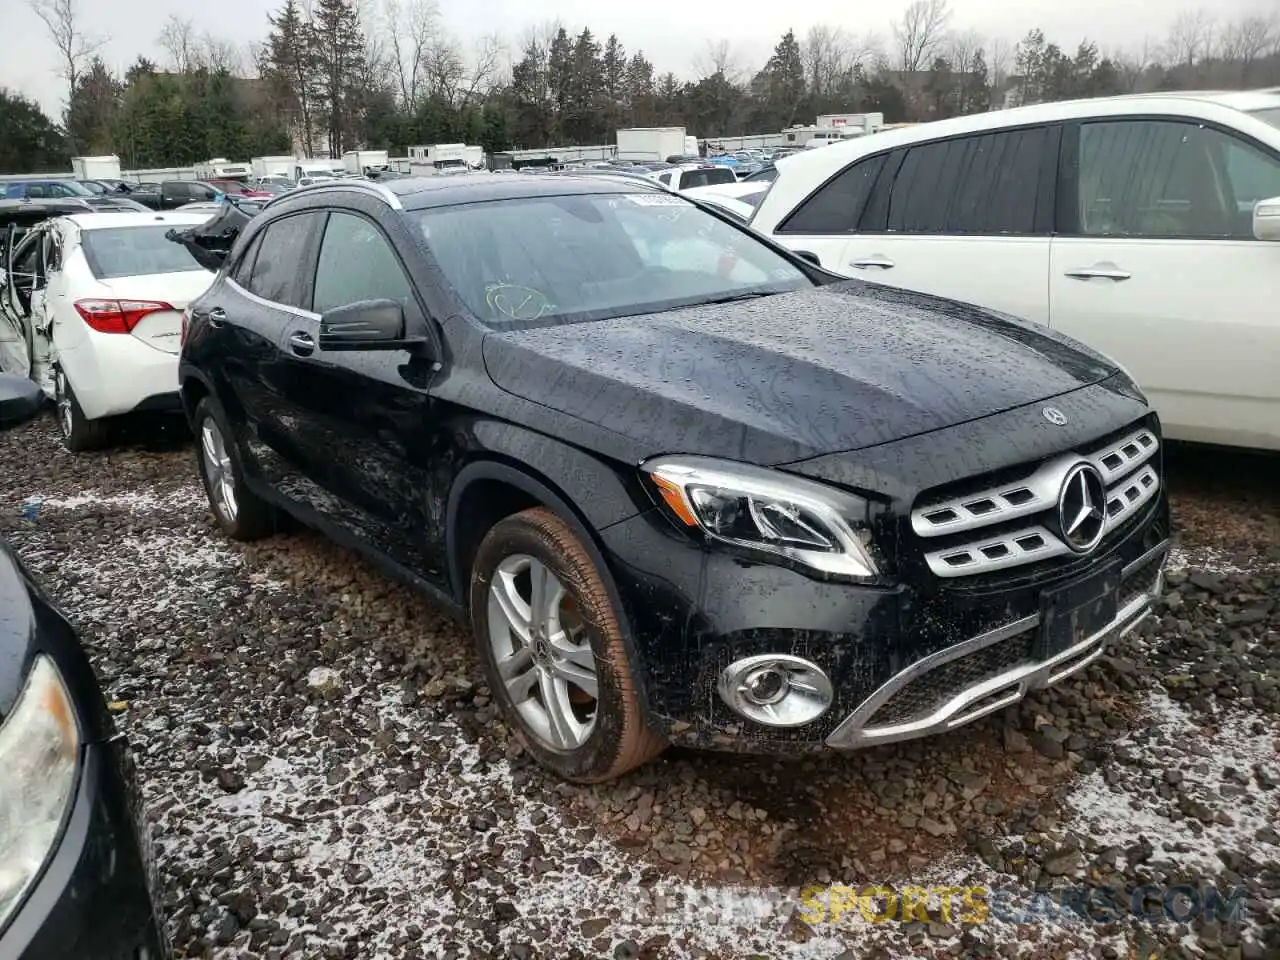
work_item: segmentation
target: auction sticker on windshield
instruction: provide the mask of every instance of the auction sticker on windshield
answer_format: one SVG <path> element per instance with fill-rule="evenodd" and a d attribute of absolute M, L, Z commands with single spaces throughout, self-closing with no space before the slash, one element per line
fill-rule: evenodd
<path fill-rule="evenodd" d="M 642 194 L 628 194 L 624 197 L 633 203 L 643 206 L 690 206 L 690 202 L 679 197 L 667 194 L 656 193 L 650 194 L 644 193 Z"/>

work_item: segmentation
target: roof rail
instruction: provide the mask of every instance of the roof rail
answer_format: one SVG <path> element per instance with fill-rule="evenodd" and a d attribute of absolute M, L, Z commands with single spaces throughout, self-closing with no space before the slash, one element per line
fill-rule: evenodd
<path fill-rule="evenodd" d="M 301 191 L 311 192 L 329 190 L 354 190 L 375 196 L 395 210 L 403 210 L 403 206 L 398 196 L 386 186 L 369 181 L 350 178 L 335 178 L 331 180 L 323 180 L 308 185 L 296 187 L 289 191 L 274 197 L 263 206 L 264 210 L 277 203 L 288 199 Z"/>

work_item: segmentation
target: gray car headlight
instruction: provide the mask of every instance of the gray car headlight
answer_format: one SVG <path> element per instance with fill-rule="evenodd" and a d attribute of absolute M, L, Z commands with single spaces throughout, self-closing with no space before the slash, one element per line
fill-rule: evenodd
<path fill-rule="evenodd" d="M 0 927 L 6 922 L 38 875 L 58 839 L 65 813 L 73 798 L 78 775 L 80 736 L 73 705 L 57 669 L 47 656 L 38 656 L 14 707 L 0 726 Z"/>
<path fill-rule="evenodd" d="M 783 558 L 821 573 L 860 578 L 874 578 L 879 571 L 873 556 L 869 526 L 870 504 L 864 499 L 829 486 L 765 468 L 728 461 L 691 456 L 660 456 L 644 462 L 641 467 L 676 520 L 688 528 L 695 528 L 711 540 Z"/>

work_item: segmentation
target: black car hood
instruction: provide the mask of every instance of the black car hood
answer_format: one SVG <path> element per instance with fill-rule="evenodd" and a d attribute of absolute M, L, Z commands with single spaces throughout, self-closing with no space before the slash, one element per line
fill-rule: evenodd
<path fill-rule="evenodd" d="M 787 463 L 826 453 L 854 450 L 936 430 L 1063 394 L 1109 377 L 1116 369 L 1099 356 L 1042 327 L 951 301 L 849 280 L 810 290 L 730 303 L 591 322 L 560 324 L 488 335 L 484 343 L 485 364 L 494 382 L 507 392 L 627 436 L 643 454 L 690 452 L 769 464 Z"/>
<path fill-rule="evenodd" d="M 7 716 L 13 706 L 22 687 L 35 648 L 37 631 L 34 610 L 28 594 L 26 582 L 7 545 L 0 543 L 0 718 Z"/>
<path fill-rule="evenodd" d="M 6 542 L 0 539 L 0 722 L 11 713 L 37 655 L 46 655 L 54 661 L 76 709 L 85 742 L 100 742 L 111 735 L 112 726 L 98 681 L 84 649 L 69 623 L 53 605 Z"/>

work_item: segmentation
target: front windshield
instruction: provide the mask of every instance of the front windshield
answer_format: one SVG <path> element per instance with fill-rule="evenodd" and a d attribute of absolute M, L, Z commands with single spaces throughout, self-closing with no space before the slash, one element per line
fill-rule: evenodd
<path fill-rule="evenodd" d="M 1263 109 L 1249 111 L 1250 115 L 1254 116 L 1263 121 L 1280 128 L 1280 107 L 1274 107 Z"/>
<path fill-rule="evenodd" d="M 474 316 L 488 324 L 506 329 L 554 320 L 599 319 L 652 312 L 722 299 L 790 291 L 815 285 L 807 275 L 769 247 L 680 197 L 665 193 L 639 192 L 536 197 L 465 204 L 411 213 L 419 222 L 427 242 L 452 287 Z"/>

